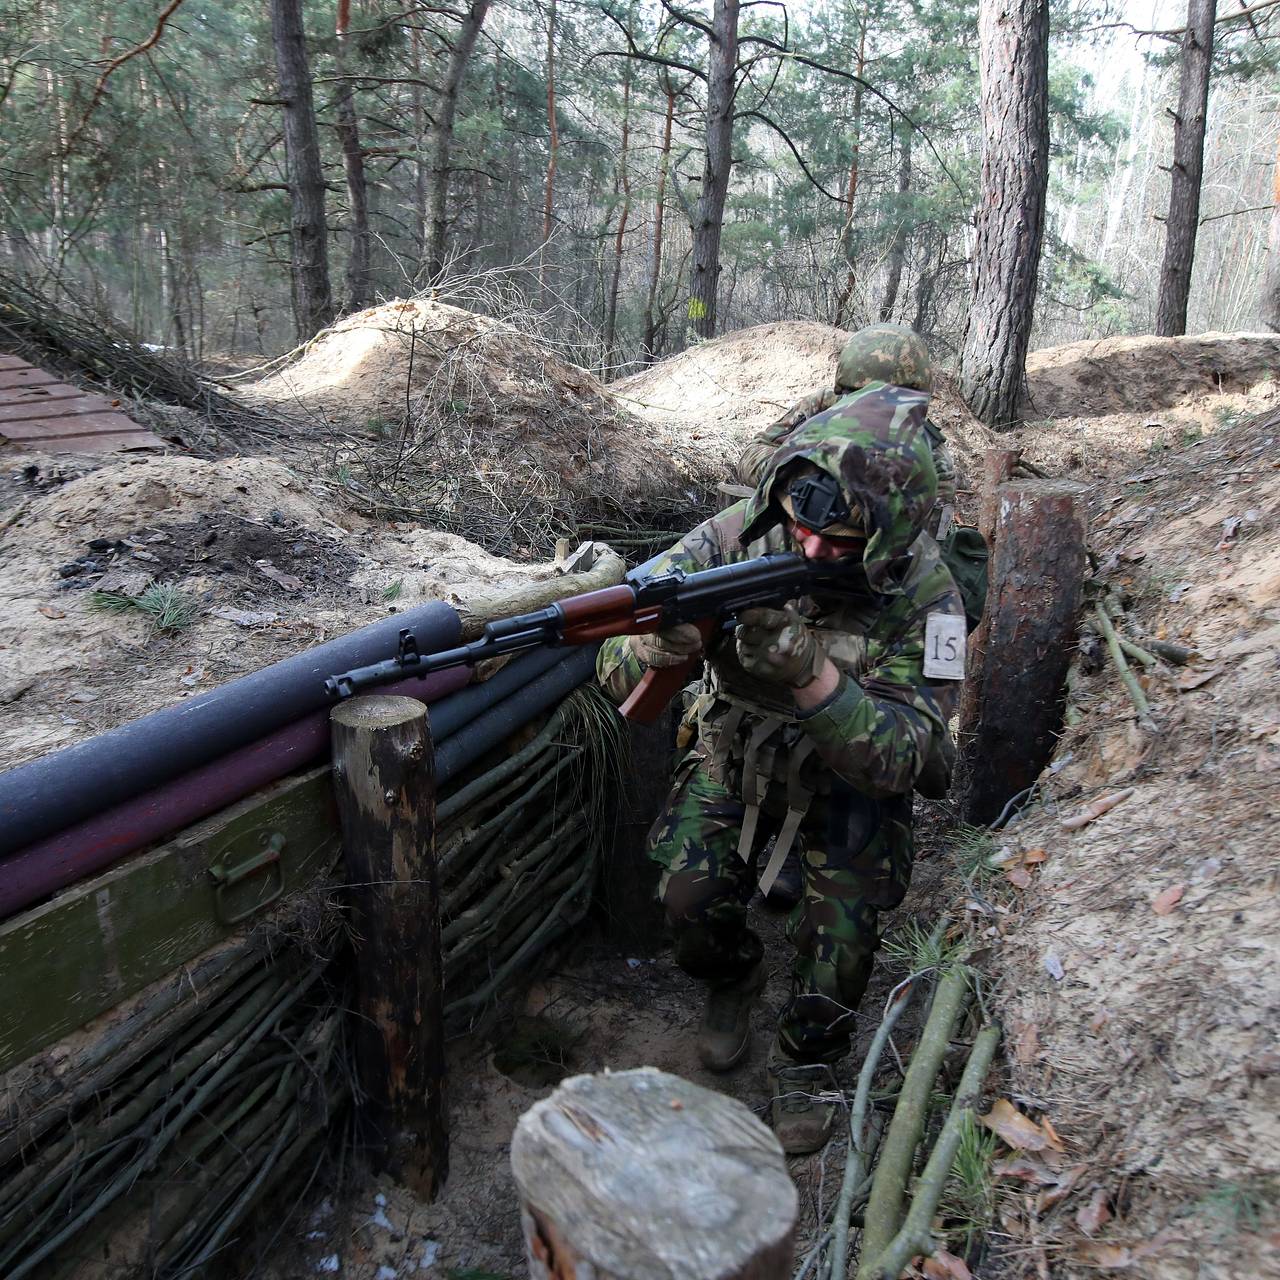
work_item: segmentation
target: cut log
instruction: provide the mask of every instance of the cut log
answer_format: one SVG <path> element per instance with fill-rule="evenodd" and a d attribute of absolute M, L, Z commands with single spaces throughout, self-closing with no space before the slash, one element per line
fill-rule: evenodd
<path fill-rule="evenodd" d="M 1086 525 L 1085 486 L 1068 482 L 1018 481 L 1000 486 L 984 623 L 972 638 L 960 723 L 960 758 L 957 774 L 963 820 L 980 825 L 994 821 L 1008 800 L 1031 785 L 1050 758 L 1062 724 L 1064 683 L 1077 636 L 1077 622 L 1083 595 Z"/>
<path fill-rule="evenodd" d="M 773 1280 L 791 1276 L 798 1197 L 776 1137 L 740 1102 L 650 1067 L 624 1072 L 571 1078 L 520 1117 L 512 1143 L 512 1168 L 519 1193 L 529 1272 L 534 1280 Z"/>
<path fill-rule="evenodd" d="M 626 563 L 614 550 L 603 543 L 583 543 L 576 551 L 560 562 L 561 573 L 554 577 L 530 581 L 517 587 L 471 596 L 458 607 L 462 622 L 462 640 L 469 641 L 478 638 L 488 622 L 542 609 L 563 598 L 616 585 L 624 580 Z"/>
<path fill-rule="evenodd" d="M 376 695 L 352 699 L 335 708 L 331 715 L 335 786 L 340 813 L 357 975 L 357 1006 L 354 1033 L 365 1136 L 376 1166 L 389 1169 L 423 1198 L 433 1198 L 446 1176 L 448 1155 L 445 1099 L 442 970 L 435 837 L 435 797 L 433 759 L 426 707 L 407 696 Z"/>

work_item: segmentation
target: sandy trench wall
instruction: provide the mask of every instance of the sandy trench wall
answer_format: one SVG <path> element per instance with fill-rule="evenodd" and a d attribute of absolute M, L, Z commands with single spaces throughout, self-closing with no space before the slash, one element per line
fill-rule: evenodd
<path fill-rule="evenodd" d="M 996 838 L 1005 857 L 1042 849 L 1044 866 L 1008 917 L 989 922 L 998 953 L 999 995 L 1018 1102 L 1050 1119 L 1065 1147 L 1016 1162 L 1002 1220 L 1020 1257 L 1013 1274 L 1084 1279 L 1103 1269 L 1157 1280 L 1280 1275 L 1275 1189 L 1280 1177 L 1280 1060 L 1274 1031 L 1280 1019 L 1280 900 L 1274 867 L 1280 795 L 1280 478 L 1276 458 L 1280 418 L 1273 415 L 1215 435 L 1165 459 L 1155 475 L 1142 464 L 1100 486 L 1093 510 L 1094 543 L 1111 589 L 1127 602 L 1132 636 L 1164 638 L 1195 649 L 1199 656 L 1186 668 L 1163 667 L 1144 677 L 1158 732 L 1144 732 L 1110 662 L 1086 679 L 1079 698 L 1084 721 L 1066 734 L 1040 786 L 1043 806 Z M 1100 796 L 1128 788 L 1131 798 L 1079 831 L 1061 825 Z"/>
<path fill-rule="evenodd" d="M 1031 353 L 1026 360 L 1027 395 L 1019 410 L 1027 420 L 1101 416 L 1127 412 L 1148 414 L 1211 393 L 1237 393 L 1280 380 L 1280 334 L 1208 333 L 1170 338 L 1142 335 L 1078 342 Z"/>

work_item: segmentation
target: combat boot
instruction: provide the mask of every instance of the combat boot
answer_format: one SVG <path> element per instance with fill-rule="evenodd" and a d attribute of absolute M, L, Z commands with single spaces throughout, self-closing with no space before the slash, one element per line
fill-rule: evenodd
<path fill-rule="evenodd" d="M 766 1065 L 766 1075 L 771 1101 L 772 1126 L 784 1152 L 789 1155 L 807 1154 L 820 1150 L 829 1139 L 837 1111 L 843 1101 L 843 1095 L 837 1086 L 832 1066 L 824 1063 L 801 1064 L 784 1054 L 775 1041 Z"/>
<path fill-rule="evenodd" d="M 743 978 L 731 983 L 711 986 L 697 1040 L 698 1057 L 705 1067 L 716 1072 L 728 1071 L 739 1063 L 745 1055 L 749 1046 L 750 1015 L 756 999 L 764 986 L 767 975 L 762 959 Z"/>

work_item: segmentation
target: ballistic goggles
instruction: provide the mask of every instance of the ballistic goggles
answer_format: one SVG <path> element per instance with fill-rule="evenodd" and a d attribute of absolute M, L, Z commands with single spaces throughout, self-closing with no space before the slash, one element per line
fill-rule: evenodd
<path fill-rule="evenodd" d="M 866 539 L 859 512 L 852 511 L 835 478 L 814 467 L 784 481 L 778 501 L 787 515 L 799 525 L 824 537 L 843 539 Z"/>

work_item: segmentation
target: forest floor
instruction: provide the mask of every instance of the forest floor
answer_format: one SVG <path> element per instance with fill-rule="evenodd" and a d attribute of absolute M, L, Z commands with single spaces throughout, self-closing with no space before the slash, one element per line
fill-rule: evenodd
<path fill-rule="evenodd" d="M 1224 337 L 1193 352 L 1189 340 L 1118 340 L 1032 357 L 1032 394 L 1079 415 L 1039 420 L 1012 438 L 1046 472 L 1087 483 L 1099 575 L 1124 602 L 1135 631 L 1195 648 L 1192 665 L 1146 675 L 1156 733 L 1142 727 L 1106 661 L 1076 694 L 1081 710 L 1031 803 L 996 842 L 1009 870 L 965 884 L 930 823 L 911 895 L 899 918 L 949 909 L 972 917 L 1007 1032 L 1005 1091 L 1030 1118 L 1050 1120 L 1055 1143 L 1002 1156 L 998 1214 L 974 1273 L 994 1277 L 1232 1277 L 1280 1275 L 1280 1055 L 1277 1051 L 1280 896 L 1273 850 L 1280 760 L 1280 402 L 1274 358 L 1258 339 Z M 487 321 L 428 302 L 363 312 L 241 394 L 280 411 L 277 438 L 239 443 L 169 411 L 189 449 L 161 458 L 6 456 L 0 479 L 0 759 L 15 764 L 210 687 L 422 599 L 466 600 L 560 570 L 535 554 L 552 522 L 590 500 L 625 526 L 633 503 L 690 524 L 744 441 L 801 394 L 829 380 L 842 335 L 821 325 L 774 325 L 725 336 L 608 387 Z M 704 1076 L 689 1052 L 698 1000 L 665 951 L 629 956 L 592 941 L 529 994 L 527 1011 L 555 1027 L 548 1075 L 503 1076 L 486 1041 L 451 1045 L 453 1176 L 437 1204 L 420 1206 L 384 1179 L 305 1207 L 296 1237 L 273 1264 L 278 1277 L 331 1272 L 375 1280 L 412 1275 L 524 1274 L 505 1149 L 516 1117 L 564 1072 L 652 1064 L 725 1089 L 762 1111 L 761 1059 L 787 971 L 779 919 L 762 912 L 773 968 L 749 1066 L 722 1080 Z M 92 601 L 112 573 L 176 586 L 196 604 L 188 627 L 164 632 L 140 609 L 104 613 Z M 982 449 L 991 441 L 944 378 L 933 403 L 971 488 Z M 839 1179 L 839 1150 L 797 1164 L 805 1239 Z M 1077 831 L 1059 822 L 1100 795 L 1133 787 L 1125 803 Z M 1183 387 L 1134 407 L 1135 367 L 1143 385 Z M 883 966 L 868 1010 L 894 976 Z"/>

